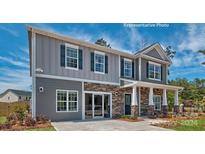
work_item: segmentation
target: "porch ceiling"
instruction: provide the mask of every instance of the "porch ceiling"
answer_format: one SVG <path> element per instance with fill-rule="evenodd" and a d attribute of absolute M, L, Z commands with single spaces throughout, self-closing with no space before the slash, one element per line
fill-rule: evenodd
<path fill-rule="evenodd" d="M 171 90 L 183 90 L 183 87 L 170 85 L 162 84 L 152 83 L 140 81 L 134 81 L 134 82 L 123 86 L 120 88 L 134 87 L 132 86 L 142 87 L 146 87 L 150 88 L 148 87 L 157 88 Z"/>

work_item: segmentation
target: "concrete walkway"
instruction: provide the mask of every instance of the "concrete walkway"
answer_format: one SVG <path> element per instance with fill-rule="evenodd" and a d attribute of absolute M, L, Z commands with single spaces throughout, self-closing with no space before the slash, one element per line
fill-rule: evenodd
<path fill-rule="evenodd" d="M 169 131 L 169 129 L 162 128 L 158 127 L 152 126 L 151 123 L 155 123 L 160 122 L 163 120 L 151 119 L 144 119 L 144 121 L 138 122 L 128 122 L 119 120 L 111 119 L 104 119 L 102 120 L 98 120 L 80 121 L 76 121 L 58 122 L 52 122 L 52 124 L 56 129 L 58 131 Z"/>

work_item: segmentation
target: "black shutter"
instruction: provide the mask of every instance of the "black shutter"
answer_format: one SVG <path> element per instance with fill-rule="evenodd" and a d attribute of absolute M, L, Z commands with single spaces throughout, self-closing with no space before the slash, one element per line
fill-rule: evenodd
<path fill-rule="evenodd" d="M 147 61 L 147 68 L 146 69 L 147 73 L 146 71 L 147 75 L 146 73 L 148 79 L 149 77 L 149 63 Z"/>
<path fill-rule="evenodd" d="M 60 65 L 61 67 L 65 67 L 65 44 L 62 44 L 60 48 Z"/>
<path fill-rule="evenodd" d="M 94 71 L 94 54 L 95 53 L 91 52 L 91 71 L 95 72 Z"/>
<path fill-rule="evenodd" d="M 82 49 L 79 49 L 78 54 L 79 52 L 78 56 L 79 54 L 79 59 L 78 57 L 79 63 L 78 61 L 79 65 L 79 69 L 83 69 L 83 53 Z"/>
<path fill-rule="evenodd" d="M 163 79 L 163 66 L 161 64 L 161 82 Z"/>
<path fill-rule="evenodd" d="M 124 77 L 124 60 L 125 59 L 121 58 L 121 67 L 120 65 L 121 69 L 121 77 Z"/>
<path fill-rule="evenodd" d="M 132 62 L 132 78 L 134 78 L 134 59 Z"/>
<path fill-rule="evenodd" d="M 108 73 L 108 57 L 109 56 L 105 55 L 105 73 Z"/>

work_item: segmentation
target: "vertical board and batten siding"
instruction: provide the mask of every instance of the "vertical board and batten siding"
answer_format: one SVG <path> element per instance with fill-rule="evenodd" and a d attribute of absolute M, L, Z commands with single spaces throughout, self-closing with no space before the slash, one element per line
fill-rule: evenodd
<path fill-rule="evenodd" d="M 66 43 L 62 41 L 57 39 L 37 34 L 36 37 L 37 37 L 36 42 L 37 55 L 36 62 L 36 68 L 42 68 L 43 70 L 43 74 L 60 76 L 77 78 L 84 79 L 95 80 L 108 82 L 119 83 L 119 75 L 118 77 L 119 72 L 118 55 L 110 54 L 111 53 L 106 53 L 107 56 L 108 54 L 108 73 L 103 74 L 99 74 L 92 72 L 90 67 L 91 65 L 91 60 L 90 53 L 95 51 L 92 49 L 80 46 L 78 47 L 83 50 L 82 51 L 83 57 L 83 69 L 75 70 L 67 69 L 63 67 L 61 67 L 60 58 L 60 48 L 61 44 Z M 70 42 L 65 42 L 68 43 Z"/>
<path fill-rule="evenodd" d="M 158 59 L 163 60 L 163 59 L 160 55 L 155 48 L 153 49 L 147 53 L 145 54 L 147 55 Z"/>
<path fill-rule="evenodd" d="M 157 83 L 166 84 L 167 73 L 167 69 L 165 64 L 161 64 L 162 68 L 162 81 L 152 80 L 147 78 L 147 64 L 149 60 L 147 60 L 143 58 L 141 60 L 141 66 L 142 70 L 141 75 L 141 80 L 144 81 L 148 82 Z M 156 61 L 151 61 L 154 62 Z"/>

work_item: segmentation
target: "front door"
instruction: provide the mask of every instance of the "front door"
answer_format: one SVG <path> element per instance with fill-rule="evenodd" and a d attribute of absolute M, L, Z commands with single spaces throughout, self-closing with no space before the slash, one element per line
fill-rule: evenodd
<path fill-rule="evenodd" d="M 94 115 L 93 113 L 94 117 L 95 118 L 103 118 L 104 116 L 104 103 L 103 98 L 104 100 L 104 95 L 96 94 L 94 94 L 94 102 L 93 106 L 94 110 L 93 109 Z"/>
<path fill-rule="evenodd" d="M 125 115 L 131 115 L 131 94 L 125 94 Z"/>

